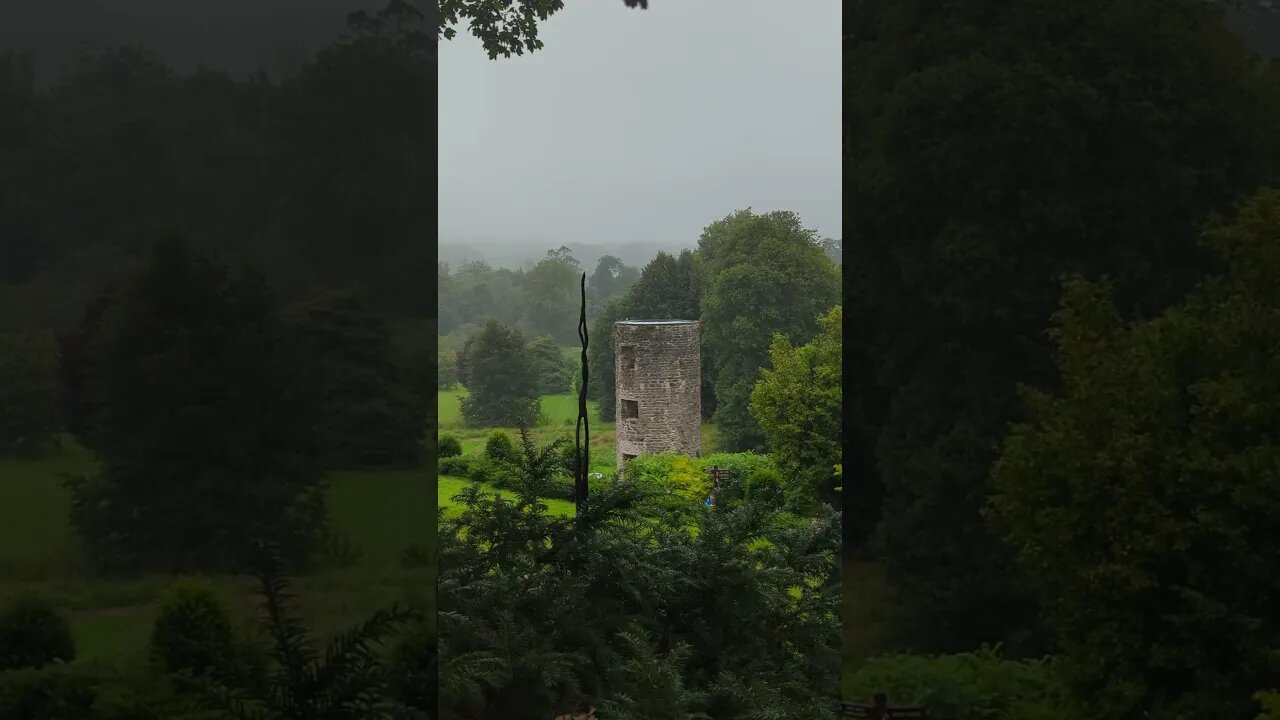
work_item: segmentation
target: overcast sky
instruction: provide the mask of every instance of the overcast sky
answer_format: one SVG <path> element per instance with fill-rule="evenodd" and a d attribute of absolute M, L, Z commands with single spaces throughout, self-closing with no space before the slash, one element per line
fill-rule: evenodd
<path fill-rule="evenodd" d="M 528 56 L 491 60 L 463 27 L 455 40 L 441 43 L 439 69 L 439 220 L 442 243 L 494 240 L 540 243 L 603 243 L 649 241 L 692 246 L 704 226 L 738 209 L 792 210 L 824 236 L 841 238 L 841 0 L 652 0 L 649 10 L 628 9 L 620 0 L 570 0 L 540 29 L 545 48 Z"/>

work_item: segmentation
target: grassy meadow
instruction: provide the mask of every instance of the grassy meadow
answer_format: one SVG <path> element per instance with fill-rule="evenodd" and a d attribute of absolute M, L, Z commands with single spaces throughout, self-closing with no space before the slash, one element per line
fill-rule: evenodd
<path fill-rule="evenodd" d="M 61 450 L 31 459 L 0 459 L 0 605 L 18 595 L 33 593 L 49 598 L 68 615 L 75 636 L 78 658 L 110 660 L 125 668 L 142 662 L 159 601 L 176 577 L 154 576 L 126 579 L 103 579 L 86 576 L 77 561 L 77 544 L 69 523 L 69 496 L 63 485 L 64 474 L 83 475 L 94 471 L 92 454 L 70 443 Z M 409 548 L 433 549 L 429 473 L 424 470 L 334 473 L 329 477 L 329 509 L 334 526 L 346 537 L 354 551 L 351 559 L 294 579 L 299 612 L 319 634 L 326 635 L 346 629 L 391 602 L 410 602 L 434 611 L 434 574 L 429 567 L 405 567 L 401 560 Z M 209 577 L 244 628 L 257 617 L 256 581 L 250 577 Z"/>
<path fill-rule="evenodd" d="M 440 435 L 451 434 L 459 439 L 464 455 L 482 452 L 488 436 L 496 429 L 500 429 L 508 433 L 514 442 L 519 443 L 519 428 L 466 428 L 464 424 L 459 402 L 466 393 L 465 388 L 447 391 L 438 391 L 438 423 Z M 541 396 L 543 421 L 530 430 L 531 439 L 539 446 L 552 442 L 559 437 L 564 437 L 573 442 L 578 410 L 578 397 L 571 393 Z M 612 472 L 615 467 L 615 444 L 614 423 L 603 423 L 592 421 L 590 427 L 590 465 L 595 472 Z M 438 481 L 438 502 L 449 514 L 454 504 L 452 498 L 463 489 L 475 482 L 465 478 L 441 475 Z M 569 515 L 574 513 L 573 503 L 549 497 L 545 501 L 552 512 Z M 596 402 L 590 402 L 591 418 L 595 418 Z M 496 492 L 496 488 L 484 487 Z"/>
<path fill-rule="evenodd" d="M 468 428 L 464 425 L 459 402 L 466 393 L 465 388 L 438 392 L 438 422 L 440 435 L 450 434 L 458 438 L 464 455 L 481 452 L 489 435 L 496 429 L 505 430 L 518 444 L 520 431 L 516 428 Z M 542 422 L 530 429 L 531 439 L 539 446 L 552 442 L 560 436 L 573 443 L 578 410 L 578 397 L 571 393 L 541 396 Z M 590 424 L 590 466 L 593 472 L 612 473 L 616 470 L 616 444 L 615 423 L 597 421 L 597 403 L 589 400 Z M 441 475 L 438 486 L 438 502 L 441 507 L 450 508 L 453 504 L 452 499 L 460 490 L 474 482 L 468 479 Z M 702 441 L 704 454 L 714 448 L 715 437 L 714 427 L 705 423 L 702 427 Z M 571 514 L 575 511 L 572 503 L 557 499 L 545 499 L 552 512 Z"/>
<path fill-rule="evenodd" d="M 883 572 L 876 564 L 854 557 L 847 557 L 842 568 L 843 590 L 842 615 L 843 641 L 843 660 L 842 683 L 845 697 L 850 697 L 852 691 L 847 685 L 855 670 L 868 659 L 882 654 L 888 646 L 886 632 L 894 623 L 892 611 L 896 606 L 892 589 L 883 576 Z"/>

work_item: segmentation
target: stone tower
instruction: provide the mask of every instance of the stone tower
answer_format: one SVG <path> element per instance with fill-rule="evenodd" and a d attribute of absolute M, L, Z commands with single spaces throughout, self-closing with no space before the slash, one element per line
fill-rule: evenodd
<path fill-rule="evenodd" d="M 616 377 L 616 430 L 617 466 L 620 473 L 626 461 L 641 454 L 674 452 L 693 457 L 701 456 L 701 403 L 700 328 L 698 321 L 680 320 L 632 320 L 615 323 Z"/>

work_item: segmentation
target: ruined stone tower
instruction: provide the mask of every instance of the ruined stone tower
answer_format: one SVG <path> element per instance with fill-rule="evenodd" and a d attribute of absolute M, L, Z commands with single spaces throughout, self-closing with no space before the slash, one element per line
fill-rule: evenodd
<path fill-rule="evenodd" d="M 629 320 L 615 323 L 616 379 L 616 426 L 617 466 L 620 473 L 626 461 L 641 454 L 674 452 L 694 457 L 700 456 L 701 410 L 700 326 L 696 320 Z"/>

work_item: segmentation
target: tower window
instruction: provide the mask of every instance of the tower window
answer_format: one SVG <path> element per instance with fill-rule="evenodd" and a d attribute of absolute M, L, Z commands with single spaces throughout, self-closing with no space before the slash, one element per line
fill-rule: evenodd
<path fill-rule="evenodd" d="M 621 400 L 621 415 L 622 419 L 638 419 L 638 402 L 635 400 Z"/>

